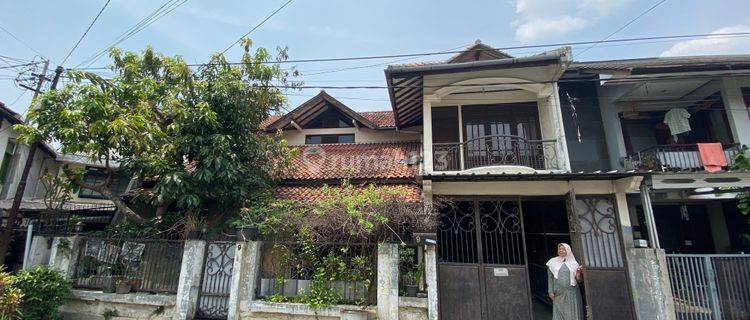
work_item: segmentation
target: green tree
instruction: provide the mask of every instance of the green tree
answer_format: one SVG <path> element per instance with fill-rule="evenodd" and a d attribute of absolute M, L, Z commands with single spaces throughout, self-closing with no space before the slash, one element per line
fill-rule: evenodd
<path fill-rule="evenodd" d="M 732 167 L 733 170 L 744 171 L 750 171 L 750 159 L 748 156 L 749 151 L 748 146 L 743 145 L 738 153 L 734 158 L 734 163 Z M 750 192 L 746 191 L 742 191 L 738 196 L 738 207 L 743 214 L 746 215 L 750 212 Z"/>
<path fill-rule="evenodd" d="M 209 205 L 215 205 L 223 212 L 235 211 L 256 192 L 267 189 L 275 175 L 291 159 L 290 150 L 282 140 L 259 129 L 261 122 L 286 103 L 278 84 L 296 86 L 286 80 L 290 73 L 274 62 L 286 59 L 285 48 L 274 58 L 266 49 L 260 48 L 251 53 L 251 42 L 246 38 L 243 42 L 244 52 L 240 63 L 229 63 L 222 54 L 215 54 L 209 62 L 194 70 L 179 56 L 167 57 L 148 47 L 141 54 L 111 49 L 113 78 L 105 79 L 92 73 L 68 70 L 66 75 L 71 81 L 59 90 L 47 92 L 38 98 L 38 107 L 29 113 L 30 124 L 16 126 L 25 142 L 43 139 L 58 141 L 63 153 L 82 154 L 105 165 L 107 178 L 99 184 L 85 183 L 80 172 L 65 167 L 65 176 L 79 187 L 96 191 L 114 202 L 119 212 L 132 222 L 139 224 L 145 220 L 109 189 L 118 173 L 156 182 L 148 200 L 160 210 L 174 205 L 181 213 L 199 213 Z"/>

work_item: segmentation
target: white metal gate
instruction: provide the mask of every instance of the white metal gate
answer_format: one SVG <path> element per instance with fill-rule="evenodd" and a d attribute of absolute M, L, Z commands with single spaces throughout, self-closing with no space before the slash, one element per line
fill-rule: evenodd
<path fill-rule="evenodd" d="M 228 302 L 230 291 L 230 282 L 232 275 L 235 252 L 235 241 L 209 241 L 206 250 L 204 269 L 196 314 L 197 318 L 210 319 L 226 319 L 228 310 Z"/>
<path fill-rule="evenodd" d="M 667 263 L 677 319 L 708 319 L 712 320 L 727 319 L 731 320 L 740 319 L 750 319 L 750 255 L 707 255 L 667 254 Z"/>

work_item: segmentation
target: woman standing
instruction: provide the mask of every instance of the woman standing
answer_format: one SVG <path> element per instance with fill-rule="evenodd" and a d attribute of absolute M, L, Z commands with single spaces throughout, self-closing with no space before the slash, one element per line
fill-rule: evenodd
<path fill-rule="evenodd" d="M 565 243 L 560 243 L 557 247 L 557 256 L 552 258 L 547 262 L 548 270 L 548 290 L 549 296 L 553 301 L 553 320 L 583 320 L 583 313 L 582 298 L 577 284 L 581 279 L 583 271 L 583 267 L 577 262 L 569 245 Z"/>

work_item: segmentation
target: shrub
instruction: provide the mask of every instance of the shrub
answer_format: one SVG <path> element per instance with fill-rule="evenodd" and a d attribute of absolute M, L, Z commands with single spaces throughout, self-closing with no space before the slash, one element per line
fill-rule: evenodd
<path fill-rule="evenodd" d="M 13 276 L 6 272 L 4 272 L 0 267 L 0 320 L 12 320 L 19 319 L 21 314 L 20 307 L 23 295 L 21 291 L 16 288 L 11 288 L 10 283 L 12 282 Z"/>
<path fill-rule="evenodd" d="M 63 304 L 64 298 L 69 292 L 71 288 L 71 284 L 64 276 L 54 269 L 40 266 L 18 272 L 18 274 L 12 277 L 11 286 L 20 290 L 23 294 L 23 300 L 21 303 L 21 309 L 22 319 L 54 319 L 58 312 L 58 308 Z"/>

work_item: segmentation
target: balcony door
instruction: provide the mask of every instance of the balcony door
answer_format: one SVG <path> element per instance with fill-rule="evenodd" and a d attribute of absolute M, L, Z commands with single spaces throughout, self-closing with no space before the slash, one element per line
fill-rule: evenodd
<path fill-rule="evenodd" d="M 526 165 L 539 162 L 536 158 L 541 157 L 542 150 L 535 148 L 527 142 L 531 140 L 540 140 L 541 136 L 539 125 L 539 118 L 536 103 L 516 103 L 509 104 L 470 106 L 462 106 L 462 113 L 463 124 L 462 128 L 465 144 L 465 159 L 467 168 L 489 165 Z M 541 161 L 542 167 L 545 162 Z"/>

